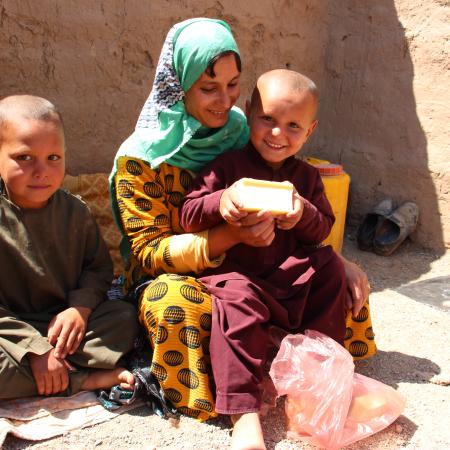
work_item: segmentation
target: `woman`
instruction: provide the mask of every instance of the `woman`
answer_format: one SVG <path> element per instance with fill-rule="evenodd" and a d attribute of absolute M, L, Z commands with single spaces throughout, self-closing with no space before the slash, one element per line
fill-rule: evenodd
<path fill-rule="evenodd" d="M 148 334 L 153 351 L 152 372 L 158 379 L 166 395 L 182 413 L 203 420 L 215 416 L 213 397 L 209 387 L 208 343 L 211 320 L 211 298 L 203 286 L 194 278 L 185 274 L 197 274 L 209 267 L 220 265 L 229 247 L 225 238 L 227 224 L 220 225 L 208 231 L 194 234 L 184 233 L 179 223 L 178 207 L 191 182 L 193 174 L 219 154 L 230 149 L 243 147 L 248 139 L 248 130 L 243 113 L 233 105 L 238 100 L 241 67 L 239 51 L 227 23 L 212 19 L 193 19 L 176 24 L 169 32 L 164 44 L 156 72 L 152 91 L 142 110 L 135 131 L 122 145 L 116 157 L 111 177 L 111 190 L 114 214 L 124 237 L 121 246 L 126 262 L 126 277 L 125 290 L 136 289 L 139 294 L 139 317 Z M 368 285 L 366 276 L 352 263 L 344 261 L 355 304 L 368 297 Z M 263 221 L 248 226 L 244 232 L 256 238 L 263 235 L 269 225 Z"/>

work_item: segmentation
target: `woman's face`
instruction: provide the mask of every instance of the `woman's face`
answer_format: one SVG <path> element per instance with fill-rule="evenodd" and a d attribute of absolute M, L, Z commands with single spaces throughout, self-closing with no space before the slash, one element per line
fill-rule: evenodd
<path fill-rule="evenodd" d="M 210 128 L 218 128 L 223 126 L 227 123 L 229 111 L 236 102 L 240 94 L 240 73 L 237 67 L 235 57 L 232 53 L 218 59 L 214 66 L 215 77 L 212 77 L 205 72 L 197 80 L 187 92 L 184 99 L 186 111 L 204 126 Z"/>

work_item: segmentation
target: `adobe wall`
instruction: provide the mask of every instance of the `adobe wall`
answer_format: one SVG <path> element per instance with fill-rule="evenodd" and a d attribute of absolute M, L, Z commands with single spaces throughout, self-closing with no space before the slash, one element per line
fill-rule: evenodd
<path fill-rule="evenodd" d="M 412 238 L 440 253 L 450 245 L 450 179 L 448 114 L 449 98 L 448 46 L 450 10 L 447 1 L 380 0 L 376 2 L 296 0 L 244 1 L 130 0 L 125 1 L 52 0 L 0 0 L 0 97 L 16 93 L 31 93 L 49 98 L 58 105 L 64 117 L 68 147 L 68 173 L 109 171 L 115 152 L 121 141 L 131 133 L 142 105 L 149 93 L 156 64 L 165 34 L 173 23 L 189 17 L 202 16 L 223 18 L 232 26 L 240 46 L 244 62 L 241 107 L 258 74 L 270 68 L 287 67 L 302 71 L 316 80 L 322 94 L 319 127 L 304 152 L 343 163 L 352 178 L 349 219 L 354 224 L 381 198 L 390 195 L 398 201 L 413 200 L 419 204 L 421 212 L 420 226 Z"/>

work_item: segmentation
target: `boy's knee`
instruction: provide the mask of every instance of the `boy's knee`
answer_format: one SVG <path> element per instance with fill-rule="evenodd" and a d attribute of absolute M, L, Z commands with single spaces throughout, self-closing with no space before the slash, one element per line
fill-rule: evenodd
<path fill-rule="evenodd" d="M 337 281 L 345 282 L 346 278 L 345 267 L 341 258 L 333 251 L 324 269 L 329 274 L 333 276 L 331 277 Z"/>
<path fill-rule="evenodd" d="M 95 308 L 90 317 L 90 321 L 107 321 L 109 327 L 113 324 L 117 325 L 119 323 L 125 324 L 136 322 L 137 312 L 135 307 L 131 304 L 121 300 L 106 300 L 101 303 Z"/>
<path fill-rule="evenodd" d="M 332 269 L 330 270 L 335 272 L 337 277 L 341 278 L 346 279 L 346 274 L 345 267 L 344 263 L 342 259 L 334 250 L 330 261 L 331 268 Z"/>
<path fill-rule="evenodd" d="M 128 338 L 132 343 L 136 337 L 138 333 L 139 327 L 137 312 L 135 308 L 130 304 L 124 302 L 124 306 L 123 306 L 121 314 L 123 318 L 124 329 L 125 327 L 128 328 L 124 331 Z"/>
<path fill-rule="evenodd" d="M 130 303 L 120 300 L 109 300 L 104 303 L 107 303 L 110 311 L 113 316 L 117 319 L 122 319 L 122 321 L 131 322 L 135 321 L 137 316 L 137 311 L 135 307 Z"/>
<path fill-rule="evenodd" d="M 325 263 L 319 267 L 316 267 L 315 282 L 314 280 L 315 289 L 317 289 L 321 292 L 326 292 L 326 296 L 339 297 L 344 301 L 344 294 L 347 290 L 347 279 L 344 265 L 341 258 L 333 251 L 327 254 L 325 252 L 332 250 L 325 247 L 324 250 Z"/>
<path fill-rule="evenodd" d="M 83 343 L 79 350 L 72 357 L 73 361 L 83 367 L 108 368 L 112 368 L 123 355 L 133 348 L 134 340 L 138 333 L 137 313 L 135 309 L 131 304 L 118 300 L 106 300 L 99 305 L 92 313 L 88 323 L 88 329 Z"/>
<path fill-rule="evenodd" d="M 132 304 L 119 300 L 109 301 L 114 305 L 111 305 L 111 327 L 115 327 L 119 335 L 124 339 L 132 342 L 137 335 L 139 327 L 138 322 L 137 311 Z"/>

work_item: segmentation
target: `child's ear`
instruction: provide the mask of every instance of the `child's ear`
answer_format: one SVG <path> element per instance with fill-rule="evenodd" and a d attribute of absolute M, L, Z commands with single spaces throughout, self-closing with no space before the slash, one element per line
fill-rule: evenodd
<path fill-rule="evenodd" d="M 251 108 L 251 104 L 250 100 L 246 100 L 245 107 L 245 114 L 248 121 L 250 118 Z"/>
<path fill-rule="evenodd" d="M 306 138 L 309 138 L 314 131 L 318 124 L 318 120 L 314 120 L 314 121 L 310 126 L 307 132 Z"/>

